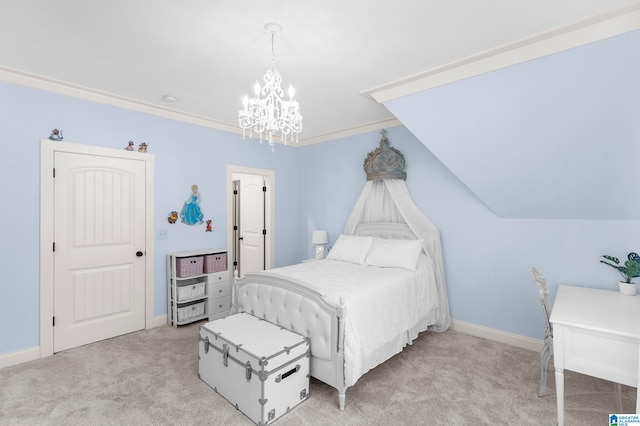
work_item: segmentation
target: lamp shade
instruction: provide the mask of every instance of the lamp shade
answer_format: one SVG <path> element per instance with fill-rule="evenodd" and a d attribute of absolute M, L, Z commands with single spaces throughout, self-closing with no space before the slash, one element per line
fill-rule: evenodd
<path fill-rule="evenodd" d="M 328 242 L 328 236 L 327 231 L 321 230 L 317 231 L 313 231 L 312 236 L 312 243 L 315 244 L 327 244 Z"/>

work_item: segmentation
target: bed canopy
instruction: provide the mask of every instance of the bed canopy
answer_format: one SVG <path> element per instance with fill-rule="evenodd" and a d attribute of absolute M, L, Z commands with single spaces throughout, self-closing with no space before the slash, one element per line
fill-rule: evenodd
<path fill-rule="evenodd" d="M 429 328 L 434 331 L 445 331 L 451 323 L 444 273 L 440 234 L 439 230 L 414 202 L 406 184 L 405 160 L 399 150 L 390 146 L 383 129 L 379 147 L 368 154 L 364 162 L 364 168 L 367 178 L 366 184 L 345 225 L 345 234 L 354 235 L 359 224 L 380 223 L 391 223 L 406 224 L 417 238 L 422 240 L 423 250 L 433 264 L 435 278 L 440 300 L 436 323 Z"/>

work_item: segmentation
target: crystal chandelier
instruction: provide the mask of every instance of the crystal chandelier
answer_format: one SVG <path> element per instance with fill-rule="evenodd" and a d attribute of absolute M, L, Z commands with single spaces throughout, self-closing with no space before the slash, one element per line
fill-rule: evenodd
<path fill-rule="evenodd" d="M 239 111 L 238 122 L 243 131 L 243 140 L 246 135 L 246 130 L 249 130 L 249 138 L 252 138 L 254 133 L 259 134 L 260 144 L 266 139 L 274 152 L 274 136 L 279 135 L 281 142 L 285 144 L 294 140 L 298 143 L 298 135 L 302 129 L 302 117 L 298 103 L 294 97 L 294 90 L 291 85 L 288 90 L 288 100 L 284 99 L 284 92 L 281 87 L 282 77 L 275 69 L 274 39 L 276 34 L 282 32 L 282 27 L 274 23 L 269 23 L 265 25 L 266 32 L 271 33 L 272 65 L 263 78 L 265 84 L 261 87 L 257 80 L 254 89 L 255 97 L 249 99 L 247 95 L 243 99 L 244 108 Z"/>

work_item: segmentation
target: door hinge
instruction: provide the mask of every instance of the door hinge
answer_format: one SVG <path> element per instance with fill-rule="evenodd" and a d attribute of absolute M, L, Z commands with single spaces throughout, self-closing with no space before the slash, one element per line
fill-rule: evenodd
<path fill-rule="evenodd" d="M 262 189 L 264 193 L 265 192 L 267 191 L 267 187 L 265 186 L 264 185 Z"/>
<path fill-rule="evenodd" d="M 234 225 L 233 228 L 234 231 L 237 231 L 238 229 L 237 225 Z"/>
<path fill-rule="evenodd" d="M 55 326 L 55 316 L 53 316 L 52 319 L 52 326 Z"/>
<path fill-rule="evenodd" d="M 236 262 L 235 260 L 233 263 L 234 266 L 237 266 L 238 264 L 237 260 Z"/>
<path fill-rule="evenodd" d="M 55 168 L 53 168 L 53 178 L 55 178 Z"/>
<path fill-rule="evenodd" d="M 55 242 L 53 242 L 53 252 L 55 252 Z"/>
<path fill-rule="evenodd" d="M 263 235 L 266 235 L 267 233 L 266 229 L 263 229 L 262 232 Z"/>
<path fill-rule="evenodd" d="M 234 195 L 237 195 L 238 193 L 237 189 L 236 191 L 235 189 L 233 192 Z"/>

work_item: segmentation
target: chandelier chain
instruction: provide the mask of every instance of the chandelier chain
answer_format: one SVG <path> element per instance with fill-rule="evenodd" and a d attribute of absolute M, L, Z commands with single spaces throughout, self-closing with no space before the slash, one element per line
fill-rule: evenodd
<path fill-rule="evenodd" d="M 275 48 L 274 46 L 275 32 L 272 32 L 271 37 L 271 41 L 272 59 L 272 68 L 276 67 L 275 66 Z"/>

